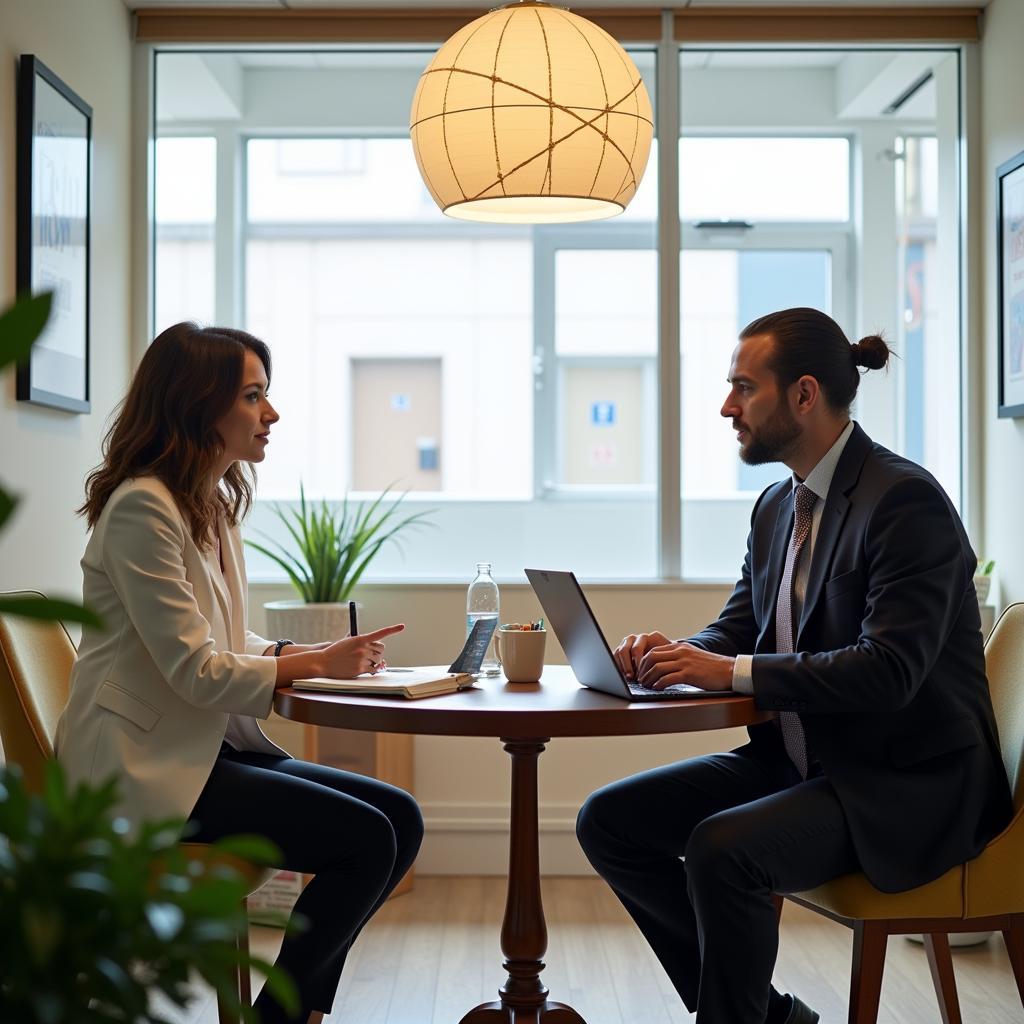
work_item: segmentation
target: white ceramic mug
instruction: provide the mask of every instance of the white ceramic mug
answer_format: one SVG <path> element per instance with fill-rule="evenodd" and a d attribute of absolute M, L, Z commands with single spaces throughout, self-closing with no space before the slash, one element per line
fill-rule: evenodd
<path fill-rule="evenodd" d="M 539 681 L 543 670 L 546 630 L 531 630 L 497 629 L 494 634 L 495 648 L 504 674 L 509 682 L 518 683 Z"/>

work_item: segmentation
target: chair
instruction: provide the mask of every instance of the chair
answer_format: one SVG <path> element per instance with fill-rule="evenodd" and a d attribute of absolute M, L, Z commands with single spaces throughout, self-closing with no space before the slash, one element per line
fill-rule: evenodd
<path fill-rule="evenodd" d="M 71 670 L 75 659 L 75 647 L 63 624 L 0 614 L 0 738 L 5 758 L 21 767 L 27 788 L 35 792 L 42 792 L 47 762 L 55 756 L 53 745 L 58 719 L 67 702 Z M 235 858 L 213 853 L 207 844 L 185 843 L 181 846 L 190 858 L 228 863 L 246 878 L 250 894 L 264 884 L 271 873 Z M 236 991 L 241 1001 L 251 1003 L 250 972 L 240 969 L 235 976 Z M 236 1024 L 236 1017 L 223 1005 L 219 1005 L 220 1024 Z M 239 951 L 248 954 L 247 929 L 239 937 Z M 9 597 L 43 596 L 30 592 L 5 594 Z"/>
<path fill-rule="evenodd" d="M 876 890 L 861 873 L 844 876 L 810 891 L 785 896 L 789 900 L 854 929 L 853 956 L 848 1024 L 876 1024 L 888 935 L 922 933 L 943 1024 L 962 1024 L 948 937 L 949 933 L 999 930 L 1003 934 L 1020 997 L 1024 1007 L 1024 773 L 1024 602 L 1009 606 L 994 627 L 985 648 L 987 674 L 998 728 L 1003 759 L 1013 795 L 1015 812 L 1012 821 L 975 859 L 953 868 L 926 885 L 902 893 L 888 894 Z"/>

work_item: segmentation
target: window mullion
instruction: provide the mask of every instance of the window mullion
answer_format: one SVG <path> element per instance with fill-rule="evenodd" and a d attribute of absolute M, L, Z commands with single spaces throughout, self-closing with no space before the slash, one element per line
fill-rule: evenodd
<path fill-rule="evenodd" d="M 555 262 L 556 245 L 542 230 L 534 234 L 533 271 L 533 304 L 534 440 L 534 498 L 546 497 L 557 479 L 557 399 L 558 377 L 555 352 Z"/>
<path fill-rule="evenodd" d="M 673 38 L 674 14 L 666 9 L 662 16 L 662 35 L 657 56 L 656 134 L 658 139 L 659 183 L 658 210 L 658 435 L 658 567 L 661 578 L 679 578 L 682 570 L 681 545 L 681 416 L 680 357 L 680 262 L 679 180 L 679 49 Z"/>
<path fill-rule="evenodd" d="M 212 131 L 216 141 L 216 214 L 214 226 L 214 317 L 218 324 L 236 324 L 241 322 L 241 308 L 237 298 L 239 287 L 237 252 L 239 229 L 239 213 L 237 200 L 238 176 L 237 152 L 238 132 L 232 125 L 225 125 Z"/>

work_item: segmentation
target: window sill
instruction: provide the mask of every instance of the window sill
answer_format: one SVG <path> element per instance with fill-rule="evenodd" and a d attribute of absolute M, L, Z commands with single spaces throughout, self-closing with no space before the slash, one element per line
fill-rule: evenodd
<path fill-rule="evenodd" d="M 629 579 L 582 579 L 581 584 L 588 590 L 608 590 L 684 592 L 712 592 L 732 589 L 734 581 L 729 580 Z M 405 581 L 388 579 L 361 580 L 356 589 L 381 591 L 398 590 L 465 590 L 471 581 L 467 579 L 417 579 Z M 257 595 L 272 590 L 276 593 L 286 588 L 295 596 L 290 583 L 286 578 L 257 577 L 249 579 L 249 590 Z M 529 583 L 521 579 L 503 579 L 499 577 L 496 582 L 501 590 L 531 590 Z"/>

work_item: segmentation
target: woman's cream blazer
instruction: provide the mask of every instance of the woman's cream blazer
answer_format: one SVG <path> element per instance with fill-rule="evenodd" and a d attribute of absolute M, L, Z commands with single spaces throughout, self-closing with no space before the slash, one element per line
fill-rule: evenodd
<path fill-rule="evenodd" d="M 200 550 L 167 487 L 153 476 L 122 482 L 111 495 L 90 537 L 82 562 L 85 603 L 102 616 L 104 630 L 85 629 L 72 675 L 69 702 L 57 726 L 56 751 L 71 781 L 99 782 L 116 775 L 120 783 L 119 810 L 134 827 L 142 820 L 189 816 L 208 777 L 231 722 L 231 740 L 237 748 L 285 755 L 263 733 L 255 719 L 270 715 L 277 669 L 273 657 L 259 657 L 271 643 L 247 630 L 247 588 L 240 531 L 219 523 L 224 569 L 222 574 L 216 550 Z"/>

